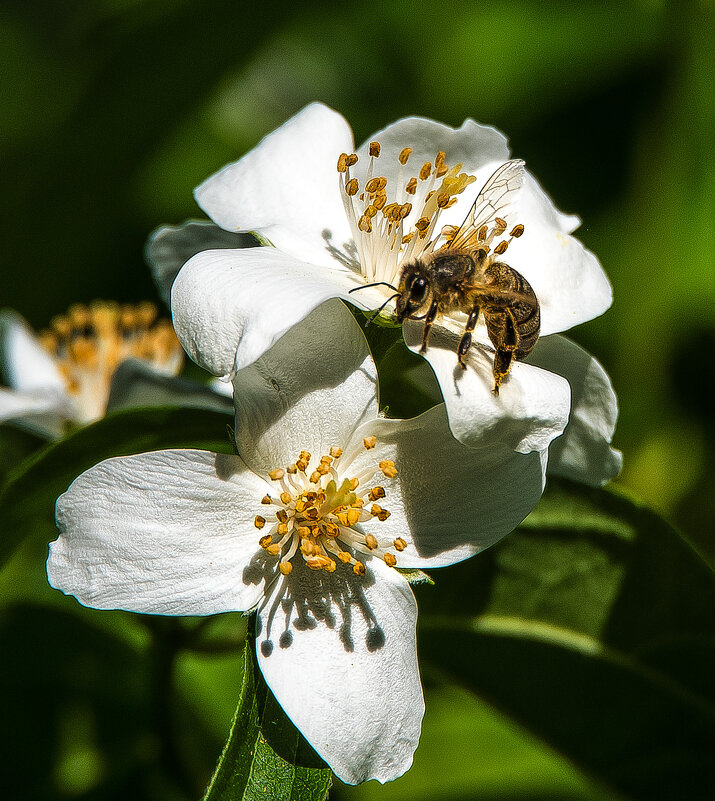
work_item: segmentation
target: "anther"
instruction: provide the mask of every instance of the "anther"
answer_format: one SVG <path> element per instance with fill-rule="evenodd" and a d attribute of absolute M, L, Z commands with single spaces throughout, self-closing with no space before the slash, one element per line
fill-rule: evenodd
<path fill-rule="evenodd" d="M 393 545 L 397 551 L 402 551 L 406 549 L 407 545 L 405 540 L 401 538 L 397 538 L 393 541 Z"/>
<path fill-rule="evenodd" d="M 416 193 L 417 187 L 417 179 L 414 177 L 410 178 L 410 179 L 405 187 L 405 190 L 408 194 L 413 195 Z"/>
<path fill-rule="evenodd" d="M 503 218 L 497 217 L 495 219 L 495 227 L 496 235 L 499 236 L 506 230 L 507 226 L 506 222 Z"/>
<path fill-rule="evenodd" d="M 266 520 L 262 517 L 257 515 L 254 520 L 254 525 L 257 529 L 261 529 L 265 526 Z"/>
<path fill-rule="evenodd" d="M 276 468 L 276 469 L 269 471 L 268 475 L 271 480 L 278 481 L 283 478 L 285 474 L 284 470 L 280 468 Z"/>
<path fill-rule="evenodd" d="M 429 177 L 431 172 L 432 166 L 431 162 L 427 162 L 420 168 L 419 176 L 421 180 L 425 180 Z"/>
<path fill-rule="evenodd" d="M 371 550 L 375 550 L 378 546 L 378 542 L 375 536 L 371 534 L 367 534 L 365 538 L 365 546 Z"/>
<path fill-rule="evenodd" d="M 292 499 L 292 495 L 288 492 L 282 492 L 280 495 L 280 499 L 282 503 L 286 504 L 286 505 L 290 503 Z"/>
<path fill-rule="evenodd" d="M 314 484 L 319 484 L 321 478 L 321 474 L 316 470 L 311 474 L 309 481 Z"/>
<path fill-rule="evenodd" d="M 384 189 L 387 183 L 387 179 L 384 177 L 375 177 L 370 179 L 365 186 L 365 190 L 370 194 L 374 194 Z"/>
<path fill-rule="evenodd" d="M 502 255 L 507 249 L 508 245 L 508 241 L 504 240 L 497 245 L 494 249 L 494 253 L 498 255 Z"/>
<path fill-rule="evenodd" d="M 284 575 L 289 575 L 292 571 L 293 567 L 291 562 L 287 561 L 285 562 L 279 562 L 279 568 L 280 572 Z"/>
<path fill-rule="evenodd" d="M 515 238 L 519 238 L 523 234 L 525 229 L 523 224 L 518 224 L 510 231 L 510 236 Z"/>
<path fill-rule="evenodd" d="M 271 545 L 272 541 L 272 535 L 269 534 L 264 536 L 259 539 L 259 546 L 264 549 L 267 549 Z"/>
<path fill-rule="evenodd" d="M 377 487 L 372 488 L 368 494 L 369 501 L 375 501 L 381 499 L 385 497 L 385 492 L 384 488 L 380 486 L 375 486 Z"/>
<path fill-rule="evenodd" d="M 363 439 L 363 445 L 366 450 L 373 449 L 376 445 L 377 440 L 375 436 L 370 436 Z"/>
<path fill-rule="evenodd" d="M 487 225 L 483 225 L 479 228 L 478 235 L 478 241 L 482 242 L 486 240 L 488 229 Z"/>
<path fill-rule="evenodd" d="M 380 153 L 380 145 L 378 141 L 374 141 L 369 143 L 369 155 L 372 157 L 379 157 Z"/>
<path fill-rule="evenodd" d="M 398 157 L 400 163 L 404 166 L 407 162 L 412 151 L 412 148 L 408 147 L 404 147 L 401 151 Z"/>
<path fill-rule="evenodd" d="M 399 215 L 399 219 L 404 220 L 408 216 L 412 209 L 412 204 L 408 202 L 400 206 Z"/>
<path fill-rule="evenodd" d="M 280 523 L 286 523 L 288 519 L 288 517 L 287 513 L 283 508 L 275 513 L 275 516 Z"/>
<path fill-rule="evenodd" d="M 288 533 L 288 529 L 287 524 L 282 522 L 283 523 L 279 523 L 276 530 L 278 535 L 282 537 L 283 536 Z"/>
<path fill-rule="evenodd" d="M 389 478 L 394 478 L 398 472 L 396 468 L 393 460 L 384 460 L 380 461 L 378 466 L 385 476 Z"/>
<path fill-rule="evenodd" d="M 342 153 L 339 157 L 337 163 L 337 171 L 340 173 L 345 173 L 348 165 L 347 162 L 348 155 L 346 153 Z"/>
<path fill-rule="evenodd" d="M 359 186 L 358 182 L 356 178 L 352 178 L 346 183 L 345 187 L 345 191 L 348 196 L 354 196 L 359 191 Z"/>
<path fill-rule="evenodd" d="M 277 543 L 269 545 L 264 549 L 273 556 L 277 556 L 280 552 L 281 548 Z"/>
<path fill-rule="evenodd" d="M 287 473 L 293 475 L 297 473 L 298 469 L 297 464 L 290 464 L 286 469 Z"/>
<path fill-rule="evenodd" d="M 397 561 L 395 556 L 388 552 L 384 554 L 383 559 L 386 564 L 391 567 L 395 567 Z"/>
<path fill-rule="evenodd" d="M 430 219 L 426 217 L 419 218 L 415 224 L 415 228 L 419 231 L 422 232 L 426 231 L 429 227 L 430 223 Z"/>
<path fill-rule="evenodd" d="M 335 459 L 337 459 L 341 456 L 343 452 L 341 448 L 333 446 L 329 450 L 329 455 Z"/>
<path fill-rule="evenodd" d="M 365 566 L 361 561 L 356 561 L 353 566 L 353 571 L 356 575 L 361 576 L 365 574 L 366 570 Z"/>

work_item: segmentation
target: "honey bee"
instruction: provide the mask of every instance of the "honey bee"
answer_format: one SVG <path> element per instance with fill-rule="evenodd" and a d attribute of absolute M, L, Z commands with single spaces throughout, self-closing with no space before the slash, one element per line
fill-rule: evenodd
<path fill-rule="evenodd" d="M 472 343 L 472 333 L 482 312 L 489 337 L 495 349 L 493 361 L 494 394 L 498 396 L 500 387 L 514 360 L 523 359 L 535 346 L 540 332 L 540 306 L 532 287 L 520 273 L 498 259 L 506 250 L 510 240 L 502 240 L 492 251 L 491 242 L 503 235 L 509 225 L 500 215 L 524 183 L 524 162 L 514 159 L 500 167 L 485 184 L 460 227 L 446 230 L 447 242 L 441 248 L 424 253 L 403 265 L 396 293 L 395 317 L 399 324 L 409 319 L 425 320 L 420 353 L 426 352 L 431 329 L 437 315 L 457 311 L 467 313 L 467 323 L 457 348 L 458 364 L 466 369 L 465 360 Z M 524 225 L 515 225 L 510 232 L 510 238 L 517 238 L 524 233 Z"/>

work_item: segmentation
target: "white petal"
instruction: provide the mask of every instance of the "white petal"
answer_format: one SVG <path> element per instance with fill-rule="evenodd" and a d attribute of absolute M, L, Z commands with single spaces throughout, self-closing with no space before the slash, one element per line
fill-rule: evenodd
<path fill-rule="evenodd" d="M 28 325 L 20 315 L 10 310 L 1 310 L 0 315 L 0 362 L 8 385 L 19 392 L 36 394 L 51 393 L 58 395 L 66 395 L 66 386 L 54 360 L 41 345 Z"/>
<path fill-rule="evenodd" d="M 200 615 L 253 608 L 262 595 L 263 589 L 249 563 L 258 550 L 259 534 L 252 524 L 267 484 L 249 471 L 238 457 L 201 451 L 173 450 L 105 460 L 80 476 L 57 501 L 56 518 L 61 537 L 51 544 L 47 567 L 50 584 L 90 607 L 163 614 Z"/>
<path fill-rule="evenodd" d="M 178 226 L 163 226 L 155 230 L 150 236 L 145 249 L 145 257 L 160 295 L 166 304 L 170 306 L 171 287 L 181 267 L 195 254 L 208 249 L 236 249 L 246 247 L 255 247 L 258 243 L 257 239 L 249 234 L 229 232 L 210 222 L 204 221 L 190 220 Z"/>
<path fill-rule="evenodd" d="M 308 450 L 314 457 L 314 467 L 331 446 L 343 447 L 359 423 L 377 416 L 377 374 L 367 343 L 359 325 L 341 301 L 333 300 L 322 305 L 287 333 L 255 363 L 239 371 L 234 378 L 234 400 L 236 408 L 236 441 L 240 455 L 254 471 L 264 474 L 277 467 L 284 467 L 296 461 L 301 450 Z"/>
<path fill-rule="evenodd" d="M 504 163 L 509 157 L 509 149 L 506 137 L 493 127 L 481 125 L 470 119 L 465 120 L 460 128 L 454 128 L 427 118 L 417 117 L 408 117 L 395 122 L 371 136 L 357 151 L 359 159 L 354 172 L 362 184 L 369 160 L 368 149 L 370 141 L 378 141 L 381 146 L 381 153 L 374 166 L 374 175 L 384 175 L 388 180 L 388 187 L 394 186 L 400 172 L 400 165 L 397 158 L 403 148 L 409 147 L 413 149 L 403 171 L 404 183 L 412 176 L 417 175 L 424 162 L 433 163 L 438 152 L 443 151 L 446 155 L 446 164 L 451 167 L 461 162 L 463 171 L 472 174 L 488 164 Z"/>
<path fill-rule="evenodd" d="M 472 347 L 467 358 L 467 370 L 459 367 L 456 354 L 459 337 L 439 326 L 434 327 L 425 356 L 436 374 L 446 405 L 451 431 L 458 440 L 471 447 L 481 447 L 490 442 L 499 442 L 520 453 L 544 450 L 552 440 L 563 432 L 568 420 L 570 404 L 570 392 L 568 382 L 562 377 L 522 362 L 515 362 L 500 389 L 499 397 L 492 394 L 493 378 L 492 372 L 493 350 L 477 344 Z M 423 326 L 420 322 L 408 321 L 403 326 L 406 344 L 415 352 L 419 352 Z"/>
<path fill-rule="evenodd" d="M 212 388 L 180 377 L 161 374 L 151 365 L 141 359 L 129 358 L 122 362 L 113 375 L 107 407 L 107 413 L 123 409 L 156 406 L 178 406 L 186 408 L 200 408 L 233 414 L 232 391 L 218 393 Z"/>
<path fill-rule="evenodd" d="M 340 567 L 332 574 L 311 571 L 300 563 L 278 587 L 268 603 L 261 609 L 257 643 L 258 660 L 266 682 L 291 720 L 341 780 L 353 785 L 373 778 L 383 782 L 399 777 L 410 767 L 419 738 L 424 707 L 416 656 L 415 630 L 417 607 L 409 585 L 397 572 L 372 559 L 365 576 L 359 577 Z"/>
<path fill-rule="evenodd" d="M 580 346 L 564 337 L 553 336 L 540 339 L 529 358 L 530 362 L 564 376 L 570 383 L 572 394 L 572 409 L 570 418 L 562 436 L 555 440 L 549 448 L 549 471 L 595 486 L 605 483 L 619 473 L 622 465 L 622 454 L 610 446 L 618 414 L 617 400 L 608 376 L 602 366 Z"/>
<path fill-rule="evenodd" d="M 514 214 L 514 221 L 525 225 L 524 234 L 510 244 L 502 260 L 522 274 L 531 285 L 540 303 L 542 336 L 565 330 L 601 315 L 612 303 L 611 285 L 596 256 L 568 233 L 574 228 L 574 219 L 558 212 L 550 199 L 532 176 L 528 175 L 519 195 Z"/>
<path fill-rule="evenodd" d="M 360 298 L 348 294 L 349 289 L 362 283 L 346 270 L 333 270 L 299 261 L 275 248 L 252 248 L 240 250 L 219 250 L 205 251 L 193 257 L 178 274 L 172 290 L 172 317 L 177 336 L 191 358 L 214 375 L 223 376 L 245 367 L 257 359 L 287 331 L 323 302 L 333 297 L 343 297 L 354 302 L 367 302 L 366 294 L 376 290 L 358 293 Z"/>
<path fill-rule="evenodd" d="M 225 167 L 198 187 L 194 195 L 202 209 L 219 225 L 229 231 L 258 231 L 275 246 L 301 259 L 331 265 L 334 260 L 329 251 L 328 240 L 336 247 L 342 247 L 351 237 L 339 190 L 337 159 L 342 152 L 350 153 L 354 147 L 350 126 L 340 114 L 319 103 L 312 103 L 266 137 L 251 151 L 238 161 Z"/>
<path fill-rule="evenodd" d="M 32 394 L 15 392 L 0 387 L 0 424 L 10 420 L 15 425 L 51 439 L 59 438 L 62 434 L 65 421 L 71 417 L 71 406 L 66 395 L 57 395 L 53 393 Z"/>
<path fill-rule="evenodd" d="M 393 540 L 399 536 L 407 541 L 408 547 L 402 552 L 395 552 L 398 567 L 439 567 L 463 560 L 489 547 L 511 531 L 532 511 L 543 492 L 546 458 L 540 453 L 519 454 L 503 446 L 475 449 L 464 446 L 451 436 L 444 407 L 441 403 L 411 421 L 379 419 L 365 424 L 355 433 L 358 438 L 374 435 L 377 439 L 376 447 L 369 451 L 362 450 L 347 473 L 356 475 L 375 466 L 384 458 L 394 461 L 398 471 L 397 478 L 389 479 L 378 473 L 374 481 L 385 488 L 386 498 L 379 503 L 391 513 L 385 521 L 375 519 L 362 524 L 363 531 L 372 533 L 379 539 Z"/>

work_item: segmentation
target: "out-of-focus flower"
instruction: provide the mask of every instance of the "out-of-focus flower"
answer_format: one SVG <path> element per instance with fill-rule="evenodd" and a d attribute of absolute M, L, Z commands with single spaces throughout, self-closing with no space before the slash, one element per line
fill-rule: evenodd
<path fill-rule="evenodd" d="M 343 116 L 320 104 L 312 104 L 265 138 L 253 151 L 207 180 L 195 192 L 200 205 L 226 232 L 251 231 L 275 247 L 226 249 L 226 242 L 193 256 L 180 271 L 173 285 L 172 310 L 177 333 L 191 357 L 215 375 L 231 374 L 254 361 L 285 332 L 330 297 L 341 297 L 366 309 L 379 309 L 394 292 L 389 286 L 365 286 L 376 281 L 398 286 L 402 265 L 443 245 L 465 218 L 481 187 L 510 156 L 504 135 L 468 119 L 458 130 L 424 118 L 404 118 L 375 134 L 354 152 L 352 133 Z M 571 412 L 571 394 L 582 395 L 580 386 L 569 386 L 568 354 L 570 343 L 543 344 L 555 334 L 603 313 L 612 301 L 611 287 L 596 257 L 571 236 L 579 219 L 559 213 L 528 171 L 501 210 L 504 224 L 491 219 L 484 236 L 498 254 L 508 245 L 507 262 L 533 286 L 541 308 L 541 340 L 526 360 L 515 362 L 498 398 L 492 393 L 493 348 L 483 323 L 477 324 L 465 371 L 457 368 L 456 346 L 467 317 L 461 312 L 439 315 L 425 355 L 438 377 L 453 434 L 467 445 L 480 447 L 487 435 L 521 452 L 544 449 L 564 431 Z M 590 390 L 597 392 L 596 405 L 615 408 L 615 397 L 604 371 L 594 362 Z M 182 229 L 163 229 L 156 233 L 152 257 L 158 274 L 172 238 L 186 238 Z M 418 351 L 423 323 L 408 319 L 403 328 L 407 346 Z M 502 239 L 515 223 L 525 226 L 522 237 Z M 613 428 L 597 424 L 599 440 L 609 441 Z M 593 473 L 592 482 L 611 477 Z M 588 398 L 581 412 L 588 418 Z"/>
<path fill-rule="evenodd" d="M 106 410 L 113 378 L 120 365 L 128 359 L 140 359 L 160 375 L 175 376 L 183 365 L 183 352 L 169 320 L 157 320 L 157 308 L 149 302 L 133 306 L 104 302 L 96 302 L 87 307 L 76 303 L 67 314 L 54 318 L 49 329 L 36 335 L 19 314 L 9 310 L 0 311 L 0 362 L 8 388 L 0 388 L 0 422 L 12 420 L 50 436 L 60 436 L 67 422 L 86 424 L 102 417 Z"/>
<path fill-rule="evenodd" d="M 376 369 L 358 325 L 340 302 L 333 301 L 305 318 L 254 363 L 234 376 L 238 457 L 193 450 L 172 450 L 106 460 L 80 476 L 57 502 L 58 539 L 51 545 L 48 569 L 50 583 L 88 606 L 159 614 L 200 615 L 257 609 L 256 654 L 266 681 L 290 718 L 341 779 L 352 784 L 369 779 L 391 780 L 408 769 L 418 741 L 424 708 L 416 657 L 416 604 L 408 582 L 398 569 L 441 567 L 470 557 L 510 532 L 536 504 L 544 484 L 544 458 L 539 453 L 519 454 L 505 447 L 469 449 L 451 437 L 443 404 L 409 421 L 379 417 Z"/>

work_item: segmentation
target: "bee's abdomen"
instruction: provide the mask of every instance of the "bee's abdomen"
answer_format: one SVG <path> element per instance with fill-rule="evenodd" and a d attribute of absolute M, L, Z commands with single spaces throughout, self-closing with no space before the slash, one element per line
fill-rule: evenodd
<path fill-rule="evenodd" d="M 518 272 L 504 263 L 496 262 L 485 270 L 485 277 L 489 277 L 500 288 L 520 295 L 522 299 L 515 300 L 507 306 L 506 310 L 512 321 L 516 347 L 514 353 L 515 359 L 522 359 L 533 349 L 538 339 L 540 331 L 540 309 L 538 300 L 531 286 L 525 278 Z M 489 320 L 485 319 L 489 330 Z M 491 329 L 490 336 L 494 342 Z M 493 334 L 497 334 L 496 329 Z"/>

